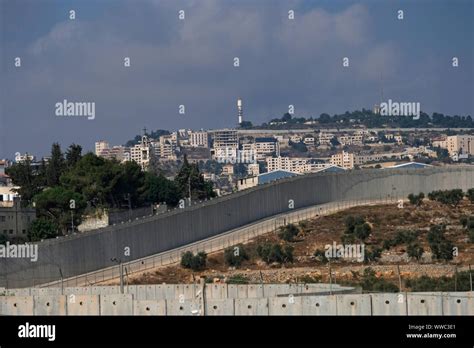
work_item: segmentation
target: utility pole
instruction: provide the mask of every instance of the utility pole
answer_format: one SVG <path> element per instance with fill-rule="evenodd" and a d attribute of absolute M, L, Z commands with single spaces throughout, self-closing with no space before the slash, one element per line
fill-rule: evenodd
<path fill-rule="evenodd" d="M 120 288 L 121 294 L 124 294 L 124 277 L 122 260 L 114 257 L 115 258 L 111 258 L 112 263 L 113 262 L 115 262 L 119 265 L 120 283 Z"/>
<path fill-rule="evenodd" d="M 74 233 L 74 214 L 72 209 L 71 211 L 71 223 L 72 233 Z"/>

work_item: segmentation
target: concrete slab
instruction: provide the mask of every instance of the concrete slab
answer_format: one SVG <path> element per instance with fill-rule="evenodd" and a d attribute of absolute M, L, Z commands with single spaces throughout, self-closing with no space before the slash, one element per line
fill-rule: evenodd
<path fill-rule="evenodd" d="M 263 286 L 260 284 L 250 284 L 247 286 L 247 290 L 248 298 L 263 298 Z"/>
<path fill-rule="evenodd" d="M 206 299 L 226 299 L 227 297 L 227 284 L 206 284 L 205 292 L 206 294 Z"/>
<path fill-rule="evenodd" d="M 211 316 L 216 315 L 234 315 L 234 300 L 232 299 L 214 299 L 210 300 L 206 300 L 206 308 L 205 315 Z"/>
<path fill-rule="evenodd" d="M 3 307 L 2 311 L 5 312 L 5 315 L 33 315 L 34 311 L 34 302 L 32 296 L 15 296 L 11 297 L 5 297 L 5 301 L 2 307 Z"/>
<path fill-rule="evenodd" d="M 371 310 L 370 295 L 366 294 L 359 294 L 355 295 L 350 294 L 346 295 L 336 295 L 337 301 L 337 315 L 371 315 Z"/>
<path fill-rule="evenodd" d="M 470 292 L 449 292 L 443 294 L 443 315 L 474 315 L 474 294 Z"/>
<path fill-rule="evenodd" d="M 302 297 L 302 315 L 337 315 L 337 301 L 335 295 L 329 295 L 325 296 L 306 296 Z"/>
<path fill-rule="evenodd" d="M 265 316 L 269 315 L 268 298 L 256 299 L 239 298 L 234 300 L 234 307 L 235 315 Z"/>
<path fill-rule="evenodd" d="M 100 315 L 133 315 L 133 296 L 129 294 L 115 294 L 111 295 L 100 295 Z"/>
<path fill-rule="evenodd" d="M 99 295 L 77 295 L 71 294 L 67 296 L 67 315 L 100 315 L 100 302 Z"/>
<path fill-rule="evenodd" d="M 134 309 L 134 315 L 159 315 L 163 316 L 166 315 L 166 300 L 134 300 L 133 311 Z"/>
<path fill-rule="evenodd" d="M 57 296 L 33 296 L 34 302 L 34 315 L 67 315 L 67 307 L 66 303 L 67 299 L 67 296 L 63 295 Z"/>
<path fill-rule="evenodd" d="M 166 300 L 166 307 L 167 315 L 176 316 L 195 316 L 204 314 L 202 309 L 199 301 L 193 300 L 188 300 L 181 302 L 178 300 Z"/>
<path fill-rule="evenodd" d="M 302 298 L 294 296 L 287 296 L 281 297 L 269 298 L 269 315 L 302 315 L 303 311 L 302 306 Z"/>
<path fill-rule="evenodd" d="M 443 307 L 442 296 L 438 293 L 439 294 L 431 293 L 407 293 L 408 303 L 408 315 L 443 315 Z"/>
<path fill-rule="evenodd" d="M 372 302 L 372 315 L 407 315 L 407 308 L 406 293 L 384 293 L 382 294 L 370 294 Z"/>

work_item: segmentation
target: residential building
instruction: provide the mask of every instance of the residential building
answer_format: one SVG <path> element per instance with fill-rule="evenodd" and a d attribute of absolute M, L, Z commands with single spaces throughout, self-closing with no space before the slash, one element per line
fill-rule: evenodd
<path fill-rule="evenodd" d="M 22 237 L 26 238 L 30 224 L 36 219 L 36 210 L 33 208 L 22 208 L 19 199 L 14 199 L 12 206 L 6 206 L 0 205 L 0 234 L 6 235 L 8 238 L 15 237 Z"/>
<path fill-rule="evenodd" d="M 196 132 L 192 132 L 190 136 L 190 146 L 193 147 L 201 147 L 208 148 L 208 133 L 205 131 L 198 131 Z"/>

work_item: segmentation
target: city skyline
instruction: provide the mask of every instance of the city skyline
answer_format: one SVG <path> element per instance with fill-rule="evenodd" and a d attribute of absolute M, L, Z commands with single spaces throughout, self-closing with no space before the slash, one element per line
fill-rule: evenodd
<path fill-rule="evenodd" d="M 244 102 L 244 120 L 260 123 L 282 115 L 294 104 L 296 116 L 316 117 L 325 112 L 332 114 L 370 107 L 383 100 L 418 101 L 425 113 L 439 112 L 451 115 L 473 115 L 473 89 L 472 24 L 469 19 L 474 7 L 469 1 L 448 1 L 423 2 L 389 1 L 385 3 L 344 1 L 280 1 L 269 3 L 203 1 L 195 2 L 143 1 L 139 8 L 128 2 L 69 2 L 65 4 L 56 1 L 24 2 L 1 1 L 1 15 L 4 26 L 2 36 L 2 97 L 0 157 L 11 158 L 15 152 L 34 152 L 39 156 L 48 154 L 52 142 L 60 142 L 63 147 L 76 142 L 91 151 L 95 140 L 106 139 L 113 143 L 122 144 L 146 127 L 150 129 L 201 129 L 230 128 L 237 124 L 236 100 L 240 96 Z M 95 118 L 58 118 L 55 114 L 55 104 L 64 100 L 95 103 Z M 459 67 L 452 67 L 452 57 L 459 58 Z M 402 8 L 405 19 L 399 20 L 396 14 Z M 15 57 L 21 57 L 21 67 L 15 67 Z M 349 66 L 344 68 L 341 60 L 349 57 Z M 68 19 L 71 8 L 75 11 L 75 20 Z M 178 18 L 180 9 L 186 12 L 183 21 Z M 239 57 L 240 67 L 234 67 L 234 57 Z M 185 114 L 179 114 L 179 105 L 185 106 Z M 294 11 L 294 20 L 287 18 L 290 10 Z M 127 56 L 130 60 L 130 67 L 123 66 Z M 25 22 L 17 21 L 23 15 Z"/>

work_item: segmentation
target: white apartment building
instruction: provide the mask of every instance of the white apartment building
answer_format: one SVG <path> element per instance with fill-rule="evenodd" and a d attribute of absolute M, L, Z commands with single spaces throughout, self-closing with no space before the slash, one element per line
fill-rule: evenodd
<path fill-rule="evenodd" d="M 35 161 L 35 156 L 27 154 L 27 153 L 23 155 L 19 152 L 16 152 L 15 155 L 15 162 L 17 162 L 17 163 L 26 161 L 27 159 L 32 162 Z"/>
<path fill-rule="evenodd" d="M 315 138 L 312 136 L 305 136 L 303 140 L 303 143 L 306 145 L 312 146 L 315 145 Z"/>
<path fill-rule="evenodd" d="M 230 130 L 227 129 L 223 130 L 213 131 L 213 147 L 211 152 L 214 159 L 220 162 L 235 162 L 237 158 L 237 153 L 239 144 L 237 132 L 236 130 Z"/>
<path fill-rule="evenodd" d="M 341 153 L 333 155 L 331 157 L 330 163 L 334 165 L 336 165 L 345 169 L 353 169 L 356 163 L 355 162 L 355 155 L 352 153 L 350 153 L 343 151 Z"/>
<path fill-rule="evenodd" d="M 140 143 L 130 148 L 130 160 L 135 162 L 139 164 L 142 168 L 142 170 L 146 170 L 149 164 L 152 153 L 152 147 L 147 135 L 143 135 Z"/>
<path fill-rule="evenodd" d="M 433 147 L 440 147 L 448 150 L 450 156 L 461 154 L 469 155 L 474 156 L 474 136 L 470 135 L 456 135 L 454 136 L 448 136 L 445 140 L 433 141 Z"/>
<path fill-rule="evenodd" d="M 334 138 L 334 134 L 321 131 L 319 134 L 319 144 L 322 145 L 331 145 L 330 141 Z"/>
<path fill-rule="evenodd" d="M 250 176 L 258 176 L 260 174 L 260 170 L 259 165 L 258 163 L 251 163 L 247 165 L 247 174 Z"/>
<path fill-rule="evenodd" d="M 359 135 L 353 134 L 355 135 L 344 135 L 340 136 L 337 138 L 341 145 L 363 145 L 363 139 L 364 139 L 363 135 Z"/>
<path fill-rule="evenodd" d="M 317 171 L 328 167 L 332 164 L 324 163 L 318 163 L 311 159 L 307 158 L 297 158 L 283 157 L 280 156 L 276 157 L 267 157 L 266 160 L 268 173 L 269 172 L 277 170 L 282 170 L 300 174 L 316 172 Z"/>
<path fill-rule="evenodd" d="M 275 154 L 278 156 L 280 151 L 279 144 L 277 140 L 277 139 L 270 137 L 266 138 L 256 138 L 255 141 L 255 151 L 257 160 L 265 160 L 265 156 L 266 157 L 270 155 Z"/>
<path fill-rule="evenodd" d="M 105 150 L 109 149 L 109 146 L 110 147 L 108 142 L 101 140 L 95 143 L 95 152 L 96 156 L 100 156 L 101 152 Z"/>
<path fill-rule="evenodd" d="M 202 147 L 207 148 L 209 147 L 208 142 L 208 133 L 204 131 L 198 131 L 196 132 L 191 132 L 190 136 L 189 141 L 191 147 Z"/>

